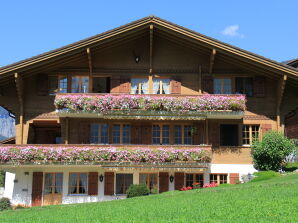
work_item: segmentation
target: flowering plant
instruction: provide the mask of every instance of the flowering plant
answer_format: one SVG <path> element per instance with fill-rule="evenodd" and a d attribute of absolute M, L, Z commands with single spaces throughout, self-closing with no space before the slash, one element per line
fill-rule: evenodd
<path fill-rule="evenodd" d="M 185 191 L 194 189 L 190 186 L 186 187 L 185 186 L 181 188 L 180 191 Z"/>
<path fill-rule="evenodd" d="M 135 110 L 158 111 L 184 112 L 195 111 L 243 111 L 247 108 L 245 104 L 246 100 L 244 95 L 209 95 L 177 97 L 165 96 L 120 95 L 91 95 L 77 94 L 75 95 L 56 95 L 54 103 L 57 110 L 66 110 L 70 112 L 89 112 L 104 113 L 113 110 L 123 110 L 130 111 Z"/>
<path fill-rule="evenodd" d="M 201 148 L 193 149 L 144 149 L 140 148 L 130 149 L 107 148 L 81 147 L 50 147 L 28 146 L 10 146 L 12 147 L 4 146 L 0 148 L 0 163 L 11 163 L 15 164 L 28 163 L 41 163 L 58 162 L 71 163 L 76 162 L 91 163 L 107 161 L 143 163 L 159 163 L 181 161 L 191 161 L 205 163 L 210 162 L 211 158 L 209 152 Z"/>
<path fill-rule="evenodd" d="M 217 183 L 213 182 L 212 183 L 206 184 L 203 185 L 203 189 L 204 188 L 217 187 L 219 185 Z"/>

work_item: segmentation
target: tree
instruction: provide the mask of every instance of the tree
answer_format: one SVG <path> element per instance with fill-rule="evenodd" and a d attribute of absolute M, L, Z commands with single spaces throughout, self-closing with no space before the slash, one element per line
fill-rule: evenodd
<path fill-rule="evenodd" d="M 272 170 L 276 171 L 280 170 L 285 163 L 283 162 L 287 156 L 292 153 L 295 148 L 294 144 L 290 140 L 285 137 L 280 132 L 270 131 L 265 134 L 262 141 L 256 140 L 253 142 L 252 149 L 252 155 L 255 168 L 259 170 Z"/>

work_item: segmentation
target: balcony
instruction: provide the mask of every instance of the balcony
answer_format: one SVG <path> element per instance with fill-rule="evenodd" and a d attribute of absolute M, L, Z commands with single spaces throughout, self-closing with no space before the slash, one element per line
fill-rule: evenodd
<path fill-rule="evenodd" d="M 107 94 L 103 95 L 99 94 L 57 94 L 55 100 L 56 113 L 61 117 L 84 117 L 109 119 L 154 120 L 194 120 L 217 119 L 242 119 L 246 108 L 246 100 L 244 95 L 207 95 L 191 96 L 181 95 L 177 96 L 169 95 L 164 95 L 160 96 L 154 95 L 115 95 Z"/>
<path fill-rule="evenodd" d="M 143 167 L 170 168 L 179 167 L 184 168 L 188 167 L 193 168 L 206 168 L 211 161 L 211 150 L 210 146 L 142 146 L 137 145 L 119 146 L 85 145 L 2 145 L 0 148 L 0 164 L 3 165 L 15 166 L 22 165 L 47 165 L 51 164 L 62 165 L 96 165 L 104 167 Z"/>

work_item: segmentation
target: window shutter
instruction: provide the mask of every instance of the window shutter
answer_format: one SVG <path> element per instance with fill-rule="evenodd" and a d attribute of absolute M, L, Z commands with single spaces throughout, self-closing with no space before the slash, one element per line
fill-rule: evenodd
<path fill-rule="evenodd" d="M 111 79 L 110 83 L 111 85 L 111 93 L 120 93 L 120 76 L 112 76 Z"/>
<path fill-rule="evenodd" d="M 218 123 L 210 123 L 209 128 L 209 138 L 210 140 L 209 144 L 210 144 L 214 147 L 218 147 L 220 144 L 220 128 Z"/>
<path fill-rule="evenodd" d="M 141 139 L 142 143 L 140 144 L 145 144 L 147 145 L 152 144 L 152 126 L 150 125 L 145 125 L 141 126 Z"/>
<path fill-rule="evenodd" d="M 174 176 L 175 186 L 175 190 L 180 190 L 184 185 L 184 173 L 179 172 L 175 172 Z"/>
<path fill-rule="evenodd" d="M 37 83 L 36 81 L 37 86 L 36 87 L 37 91 L 37 95 L 42 96 L 47 96 L 48 94 L 49 89 L 48 82 L 48 75 L 44 74 L 39 74 L 37 77 Z"/>
<path fill-rule="evenodd" d="M 161 192 L 165 192 L 169 190 L 169 173 L 167 172 L 160 172 L 159 175 L 159 190 L 160 194 Z"/>
<path fill-rule="evenodd" d="M 181 82 L 178 78 L 174 78 L 176 79 L 171 80 L 171 85 L 172 91 L 171 89 L 171 94 L 181 94 Z"/>
<path fill-rule="evenodd" d="M 141 126 L 136 125 L 132 125 L 134 126 L 131 126 L 131 143 L 134 144 L 142 144 L 142 140 L 141 140 L 142 138 L 141 133 L 140 129 L 141 131 Z"/>
<path fill-rule="evenodd" d="M 120 80 L 119 85 L 120 83 L 119 92 L 120 93 L 124 93 L 129 94 L 130 92 L 130 86 L 131 88 L 130 83 L 130 79 L 127 77 L 122 77 Z"/>
<path fill-rule="evenodd" d="M 114 172 L 105 172 L 104 177 L 105 175 L 104 180 L 104 195 L 114 195 Z"/>
<path fill-rule="evenodd" d="M 32 206 L 41 206 L 42 204 L 42 197 L 43 179 L 43 172 L 33 172 L 32 190 Z"/>
<path fill-rule="evenodd" d="M 202 123 L 200 123 L 195 125 L 194 124 L 194 128 L 196 128 L 196 130 L 193 134 L 193 145 L 199 145 L 204 143 L 204 127 Z"/>
<path fill-rule="evenodd" d="M 261 76 L 257 76 L 254 78 L 253 85 L 253 93 L 255 97 L 265 97 L 265 78 Z"/>
<path fill-rule="evenodd" d="M 98 195 L 98 172 L 89 172 L 88 179 L 88 195 Z"/>
<path fill-rule="evenodd" d="M 80 125 L 79 132 L 79 143 L 82 144 L 89 144 L 90 142 L 90 133 L 91 129 L 90 127 L 90 123 L 86 121 L 82 121 L 81 123 L 80 121 L 79 127 Z"/>
<path fill-rule="evenodd" d="M 213 77 L 211 76 L 203 76 L 202 83 L 202 89 L 204 93 L 213 94 Z"/>
<path fill-rule="evenodd" d="M 272 125 L 270 124 L 262 124 L 261 126 L 262 136 L 264 136 L 264 135 L 267 131 L 271 131 L 272 129 Z"/>
<path fill-rule="evenodd" d="M 234 184 L 238 183 L 239 179 L 239 173 L 230 173 L 230 184 Z"/>

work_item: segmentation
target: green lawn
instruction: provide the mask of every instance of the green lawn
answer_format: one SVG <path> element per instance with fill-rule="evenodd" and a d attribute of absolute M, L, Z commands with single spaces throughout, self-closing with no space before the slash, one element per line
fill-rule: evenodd
<path fill-rule="evenodd" d="M 270 222 L 298 222 L 298 174 L 290 174 L 290 175 L 278 177 L 274 176 L 265 180 L 252 182 L 246 184 L 215 188 L 194 190 L 184 192 L 174 191 L 152 196 L 134 198 L 123 200 L 118 200 L 109 202 L 41 207 L 11 211 L 5 211 L 0 214 L 0 223 L 8 222 L 15 223 L 20 222 L 24 223 L 70 222 L 165 222 Z"/>

